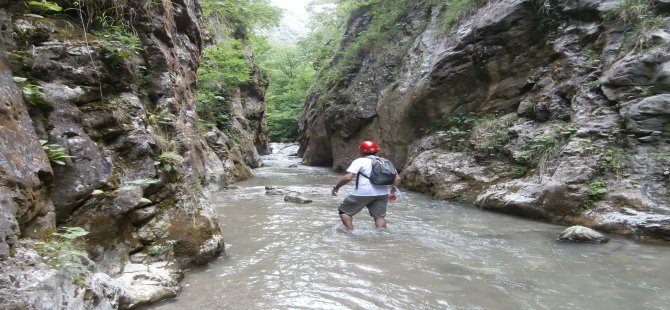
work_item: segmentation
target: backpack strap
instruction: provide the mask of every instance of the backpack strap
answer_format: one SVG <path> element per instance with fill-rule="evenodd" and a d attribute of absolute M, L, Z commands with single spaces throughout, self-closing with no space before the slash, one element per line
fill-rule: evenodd
<path fill-rule="evenodd" d="M 362 173 L 358 172 L 356 178 L 356 184 L 355 189 L 358 189 L 359 177 L 361 174 Z"/>
<path fill-rule="evenodd" d="M 356 184 L 355 189 L 358 189 L 359 177 L 359 176 L 363 175 L 362 176 L 368 179 L 370 179 L 370 177 L 359 171 L 357 174 L 356 179 Z M 373 155 L 369 155 L 365 157 L 368 158 L 372 160 L 376 159 L 377 157 Z M 371 160 L 371 168 L 373 164 L 373 163 Z"/>

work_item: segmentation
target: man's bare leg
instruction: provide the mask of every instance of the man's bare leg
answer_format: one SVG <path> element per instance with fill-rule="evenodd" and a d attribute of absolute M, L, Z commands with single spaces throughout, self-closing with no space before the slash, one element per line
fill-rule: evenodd
<path fill-rule="evenodd" d="M 348 231 L 349 230 L 353 230 L 353 217 L 345 213 L 341 213 L 340 216 L 342 222 Z"/>
<path fill-rule="evenodd" d="M 375 221 L 375 226 L 380 229 L 385 229 L 386 227 L 386 222 L 384 218 L 376 218 Z"/>

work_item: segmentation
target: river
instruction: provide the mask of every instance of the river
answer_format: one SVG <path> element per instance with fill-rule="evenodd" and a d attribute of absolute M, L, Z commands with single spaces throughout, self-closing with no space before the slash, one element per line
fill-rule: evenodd
<path fill-rule="evenodd" d="M 555 242 L 556 236 L 565 228 L 442 201 L 418 193 L 403 192 L 398 202 L 388 205 L 388 230 L 377 231 L 366 210 L 354 216 L 354 233 L 343 232 L 337 213 L 337 205 L 353 187 L 351 183 L 341 189 L 339 197 L 330 197 L 330 188 L 340 177 L 329 169 L 297 165 L 299 159 L 289 155 L 296 152 L 297 146 L 274 145 L 275 153 L 264 157 L 265 167 L 254 170 L 254 177 L 213 194 L 211 200 L 217 207 L 226 249 L 220 258 L 204 267 L 187 272 L 180 297 L 151 307 L 155 309 L 510 309 L 670 309 L 670 247 L 646 244 L 615 236 L 607 244 L 580 244 Z M 283 196 L 265 195 L 265 186 L 275 186 L 296 192 L 314 201 L 307 204 L 284 203 Z"/>

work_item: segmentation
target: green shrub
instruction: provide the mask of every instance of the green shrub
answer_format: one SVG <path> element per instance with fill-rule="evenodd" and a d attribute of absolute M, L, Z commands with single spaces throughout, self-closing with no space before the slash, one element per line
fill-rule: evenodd
<path fill-rule="evenodd" d="M 625 163 L 627 157 L 627 152 L 623 148 L 617 147 L 607 149 L 603 152 L 596 165 L 597 173 L 602 174 L 611 173 L 618 177 L 626 177 L 630 175 L 627 171 Z"/>
<path fill-rule="evenodd" d="M 606 185 L 602 180 L 596 180 L 591 182 L 590 182 L 586 190 L 586 199 L 582 203 L 580 207 L 580 211 L 585 211 L 591 208 L 596 202 L 600 200 L 603 194 L 605 193 Z"/>
<path fill-rule="evenodd" d="M 331 91 L 333 87 L 344 87 L 360 69 L 362 61 L 372 54 L 376 54 L 375 58 L 389 64 L 397 61 L 400 56 L 409 48 L 412 40 L 399 44 L 398 33 L 415 33 L 416 28 L 423 27 L 428 23 L 416 24 L 408 22 L 406 16 L 415 6 L 421 6 L 427 10 L 429 6 L 434 5 L 434 1 L 392 0 L 368 0 L 364 1 L 352 0 L 336 1 L 337 5 L 333 10 L 318 13 L 313 32 L 304 42 L 305 48 L 315 60 L 315 68 L 319 69 L 318 82 L 314 83 L 312 92 Z M 396 74 L 399 66 L 388 66 L 385 70 L 383 77 L 390 83 Z M 358 25 L 364 26 L 356 29 L 357 33 L 351 33 L 349 28 L 353 21 L 363 17 L 367 19 Z M 329 100 L 319 100 L 319 104 L 326 104 Z"/>
<path fill-rule="evenodd" d="M 204 50 L 201 62 L 201 66 L 198 71 L 198 82 L 201 87 L 208 88 L 224 88 L 231 89 L 251 80 L 251 64 L 245 59 L 242 42 L 234 39 L 231 39 L 209 47 Z"/>
<path fill-rule="evenodd" d="M 197 96 L 197 109 L 200 119 L 206 123 L 210 123 L 216 125 L 216 127 L 222 130 L 227 130 L 232 126 L 233 118 L 231 110 L 231 103 L 226 98 L 219 94 L 213 89 L 202 87 L 198 89 Z"/>
<path fill-rule="evenodd" d="M 24 27 L 19 27 L 15 29 L 12 33 L 12 37 L 18 42 L 16 43 L 28 45 L 30 43 L 30 39 L 33 34 L 34 34 L 36 29 L 32 26 L 22 26 Z"/>
<path fill-rule="evenodd" d="M 477 150 L 489 154 L 493 154 L 499 152 L 510 140 L 508 133 L 510 127 L 518 120 L 518 116 L 515 113 L 502 116 L 492 115 L 480 118 L 474 128 L 473 133 L 476 137 L 480 137 L 477 145 L 475 146 Z"/>
<path fill-rule="evenodd" d="M 60 12 L 64 9 L 56 3 L 50 1 L 44 0 L 40 0 L 42 1 L 26 1 L 26 3 L 30 10 L 33 12 L 41 14 L 52 12 Z"/>
<path fill-rule="evenodd" d="M 519 165 L 515 165 L 513 168 L 514 178 L 521 178 L 525 176 L 528 172 L 530 169 L 530 168 L 525 166 Z"/>
<path fill-rule="evenodd" d="M 522 112 L 525 111 L 527 111 L 534 110 L 537 104 L 537 102 L 533 100 L 529 99 L 530 100 L 525 100 L 520 102 L 518 110 Z"/>
<path fill-rule="evenodd" d="M 561 22 L 561 13 L 563 1 L 559 0 L 532 0 L 537 8 L 538 12 L 538 16 L 540 17 L 539 24 L 537 30 L 541 33 L 547 33 L 549 38 L 556 36 L 556 31 L 559 27 Z"/>
<path fill-rule="evenodd" d="M 448 2 L 442 14 L 442 17 L 438 25 L 437 30 L 438 34 L 444 34 L 451 30 L 454 23 L 464 16 L 468 12 L 472 9 L 486 2 L 487 1 L 481 0 L 453 0 Z"/>
<path fill-rule="evenodd" d="M 654 11 L 654 4 L 652 0 L 620 0 L 614 8 L 605 14 L 606 19 L 623 24 L 626 28 L 624 35 L 624 39 L 622 43 L 622 51 L 636 50 L 648 44 L 651 38 L 648 34 L 655 29 L 662 28 L 665 22 L 665 17 L 657 15 Z"/>
<path fill-rule="evenodd" d="M 172 171 L 173 167 L 184 164 L 184 158 L 180 155 L 174 152 L 163 152 L 158 156 L 158 160 L 154 162 L 154 165 L 158 167 L 161 171 L 168 172 Z"/>
<path fill-rule="evenodd" d="M 600 198 L 605 192 L 606 187 L 605 183 L 601 180 L 597 180 L 590 183 L 589 184 L 586 191 L 587 199 L 593 200 L 594 201 L 600 199 Z"/>
<path fill-rule="evenodd" d="M 148 123 L 154 126 L 158 126 L 172 124 L 173 122 L 172 115 L 168 109 L 162 109 L 157 113 L 147 113 L 147 119 Z"/>
<path fill-rule="evenodd" d="M 83 280 L 83 275 L 87 270 L 89 263 L 88 255 L 84 249 L 84 245 L 77 239 L 84 236 L 89 233 L 81 227 L 62 227 L 59 232 L 55 232 L 45 240 L 35 242 L 35 248 L 40 255 L 45 258 L 47 263 L 59 272 L 64 273 L 71 277 L 75 282 L 79 282 Z"/>
<path fill-rule="evenodd" d="M 69 153 L 61 146 L 57 144 L 48 144 L 48 140 L 39 140 L 40 143 L 47 156 L 50 161 L 59 165 L 65 165 L 64 159 L 69 158 L 74 158 L 74 156 L 69 155 Z"/>
<path fill-rule="evenodd" d="M 652 1 L 648 0 L 620 0 L 614 8 L 605 15 L 608 19 L 613 20 L 629 25 L 638 23 L 642 17 L 646 16 L 650 10 L 652 5 Z"/>
<path fill-rule="evenodd" d="M 206 48 L 201 61 L 201 66 L 198 71 L 198 86 L 197 97 L 198 103 L 197 108 L 199 117 L 209 123 L 214 123 L 218 128 L 223 130 L 227 129 L 231 126 L 233 118 L 231 110 L 231 102 L 226 98 L 233 95 L 233 89 L 241 85 L 250 81 L 252 72 L 251 65 L 245 58 L 241 41 L 232 39 L 225 42 L 221 42 L 216 45 Z"/>
<path fill-rule="evenodd" d="M 300 44 L 288 44 L 272 42 L 255 41 L 254 50 L 262 50 L 257 55 L 256 59 L 258 64 L 268 76 L 269 84 L 265 98 L 267 108 L 265 112 L 268 122 L 268 138 L 272 141 L 296 141 L 298 137 L 298 121 L 302 111 L 304 103 L 315 73 L 313 66 L 313 60 L 310 55 L 306 54 Z"/>
<path fill-rule="evenodd" d="M 43 87 L 34 84 L 28 83 L 26 78 L 14 76 L 13 79 L 15 82 L 20 84 L 22 88 L 22 92 L 29 103 L 33 105 L 42 105 L 46 104 L 46 96 L 43 91 Z"/>
<path fill-rule="evenodd" d="M 583 63 L 581 63 L 582 66 L 593 69 L 597 69 L 600 63 L 600 52 L 596 50 L 590 49 L 586 49 L 585 48 L 584 53 L 587 57 L 586 61 Z"/>
<path fill-rule="evenodd" d="M 488 154 L 492 154 L 498 151 L 509 142 L 508 129 L 519 119 L 515 114 L 511 114 L 500 116 L 494 114 L 482 116 L 472 113 L 461 114 L 449 116 L 436 126 L 447 128 L 444 130 L 440 130 L 435 133 L 440 136 L 446 137 L 447 142 L 446 146 L 448 149 L 461 151 L 471 149 L 472 147 L 469 140 L 472 134 L 479 138 L 474 146 L 475 150 Z"/>
<path fill-rule="evenodd" d="M 520 152 L 515 155 L 515 159 L 531 163 L 534 166 L 538 166 L 542 168 L 551 160 L 555 158 L 566 143 L 565 139 L 556 133 L 545 133 L 536 137 L 526 145 L 524 147 Z"/>
<path fill-rule="evenodd" d="M 101 31 L 95 33 L 101 41 L 100 42 L 105 52 L 105 58 L 117 63 L 121 63 L 124 61 L 132 59 L 135 54 L 143 50 L 140 39 L 137 34 L 125 30 L 121 27 L 112 27 L 112 28 Z"/>
<path fill-rule="evenodd" d="M 214 31 L 220 31 L 225 27 L 230 27 L 234 28 L 234 37 L 239 38 L 248 37 L 255 27 L 270 27 L 277 26 L 281 20 L 282 10 L 272 5 L 270 0 L 200 0 L 199 3 L 202 9 L 204 15 L 209 21 L 208 26 Z"/>

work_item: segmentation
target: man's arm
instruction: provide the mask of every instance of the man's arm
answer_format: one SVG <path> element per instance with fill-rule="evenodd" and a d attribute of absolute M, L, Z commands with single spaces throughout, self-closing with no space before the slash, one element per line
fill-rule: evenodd
<path fill-rule="evenodd" d="M 396 188 L 400 186 L 401 180 L 401 176 L 400 178 L 399 174 L 396 174 L 394 179 L 393 186 L 393 187 L 397 187 Z"/>
<path fill-rule="evenodd" d="M 395 201 L 397 198 L 397 187 L 400 186 L 401 180 L 400 176 L 397 174 L 396 173 L 392 187 L 391 186 L 389 197 L 391 201 Z"/>
<path fill-rule="evenodd" d="M 355 174 L 350 172 L 348 172 L 343 176 L 342 176 L 340 180 L 338 182 L 332 189 L 331 194 L 336 197 L 338 190 L 339 192 L 339 188 L 343 186 L 352 180 L 355 176 Z"/>

